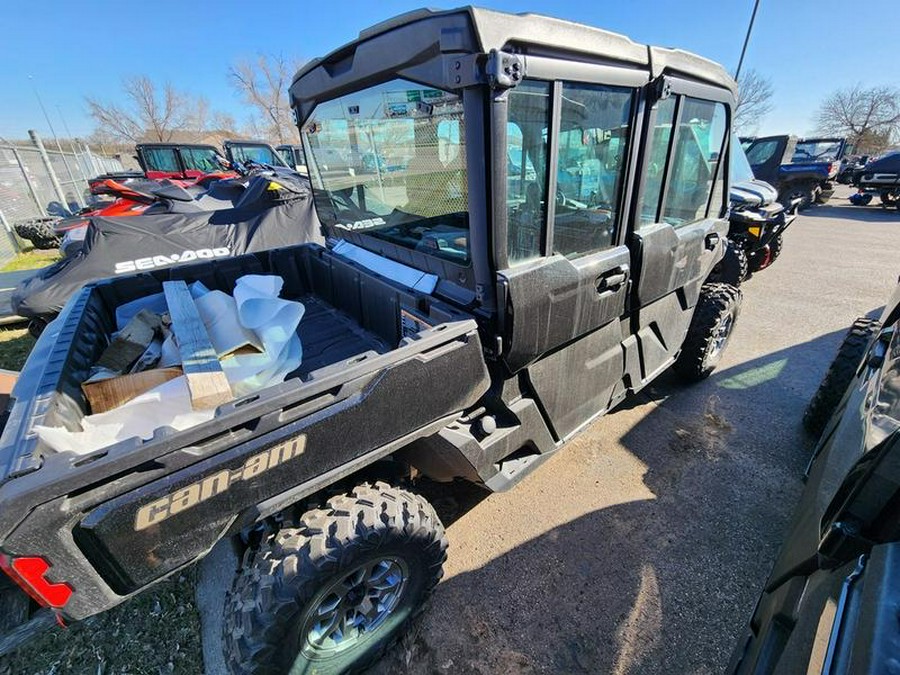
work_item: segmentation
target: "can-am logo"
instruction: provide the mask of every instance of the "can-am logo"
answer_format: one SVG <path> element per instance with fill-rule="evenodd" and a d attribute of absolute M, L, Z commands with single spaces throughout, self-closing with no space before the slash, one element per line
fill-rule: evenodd
<path fill-rule="evenodd" d="M 156 255 L 128 261 L 119 262 L 115 264 L 115 274 L 121 274 L 178 264 L 186 263 L 202 259 L 207 259 L 230 256 L 230 248 L 224 247 L 208 249 L 186 250 L 179 254 L 165 255 Z"/>

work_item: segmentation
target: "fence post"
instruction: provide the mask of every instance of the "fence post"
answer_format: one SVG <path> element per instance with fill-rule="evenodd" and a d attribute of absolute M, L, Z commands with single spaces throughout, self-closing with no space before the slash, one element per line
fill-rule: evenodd
<path fill-rule="evenodd" d="M 60 200 L 61 204 L 68 209 L 68 203 L 64 192 L 53 169 L 45 148 L 37 132 L 33 130 L 28 131 L 31 140 L 38 149 L 41 155 L 45 167 L 55 191 Z"/>
<path fill-rule="evenodd" d="M 0 210 L 0 224 L 2 224 L 6 231 L 9 239 L 16 253 L 21 253 L 21 247 L 15 235 L 14 231 L 3 214 L 2 210 Z"/>
<path fill-rule="evenodd" d="M 104 172 L 99 168 L 90 148 L 85 142 L 83 146 L 89 160 L 94 176 L 91 177 L 98 176 Z"/>
<path fill-rule="evenodd" d="M 46 215 L 46 210 L 40 201 L 40 199 L 31 178 L 28 173 L 25 165 L 17 148 L 13 147 L 11 149 L 18 164 L 23 178 L 29 190 L 29 192 L 38 210 L 38 215 Z"/>
<path fill-rule="evenodd" d="M 72 186 L 74 195 L 77 203 L 82 207 L 86 206 L 86 204 L 81 193 L 82 192 L 78 185 L 80 181 L 76 179 L 65 153 L 63 152 L 57 138 L 57 144 L 59 148 L 59 153 L 62 159 L 70 179 L 70 183 Z M 66 208 L 69 209 L 68 204 L 65 204 Z M 73 153 L 73 161 L 76 159 Z"/>

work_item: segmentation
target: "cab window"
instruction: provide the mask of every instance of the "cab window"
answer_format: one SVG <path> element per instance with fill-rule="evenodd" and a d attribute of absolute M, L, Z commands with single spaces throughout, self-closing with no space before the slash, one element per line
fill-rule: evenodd
<path fill-rule="evenodd" d="M 215 150 L 208 148 L 181 148 L 182 159 L 187 170 L 198 170 L 208 174 L 217 171 L 220 167 Z"/>
<path fill-rule="evenodd" d="M 766 163 L 773 157 L 779 146 L 780 141 L 776 140 L 769 140 L 765 141 L 755 142 L 745 148 L 746 152 L 747 158 L 751 165 L 758 165 Z"/>
<path fill-rule="evenodd" d="M 558 129 L 558 161 L 553 238 L 553 251 L 571 258 L 605 249 L 613 245 L 618 224 L 619 206 L 632 113 L 633 89 L 596 85 L 565 83 L 562 88 L 561 120 Z"/>
<path fill-rule="evenodd" d="M 547 212 L 547 133 L 551 111 L 549 82 L 525 81 L 509 92 L 509 113 L 507 129 L 507 170 L 508 256 L 510 264 L 522 263 L 542 256 L 543 227 Z"/>
<path fill-rule="evenodd" d="M 147 170 L 153 171 L 174 172 L 181 172 L 174 148 L 144 148 L 143 152 L 145 161 L 147 166 Z"/>
<path fill-rule="evenodd" d="M 657 103 L 656 114 L 656 120 L 652 133 L 652 137 L 649 155 L 644 168 L 645 180 L 639 212 L 641 225 L 648 225 L 658 221 L 659 204 L 674 121 L 676 97 L 670 97 Z"/>
<path fill-rule="evenodd" d="M 723 149 L 727 120 L 725 106 L 719 103 L 684 97 L 677 127 L 667 188 L 665 193 L 661 221 L 677 227 L 701 220 L 707 216 L 710 198 L 717 175 L 718 161 Z M 718 216 L 718 207 L 714 214 Z"/>

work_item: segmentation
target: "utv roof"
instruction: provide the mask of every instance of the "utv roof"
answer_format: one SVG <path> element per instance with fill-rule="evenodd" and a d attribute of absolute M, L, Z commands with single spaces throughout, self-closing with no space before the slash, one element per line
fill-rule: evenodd
<path fill-rule="evenodd" d="M 199 143 L 184 143 L 173 141 L 168 142 L 146 142 L 138 143 L 134 146 L 137 148 L 171 147 L 188 148 L 200 148 L 209 149 L 209 148 L 218 150 L 215 145 Z"/>
<path fill-rule="evenodd" d="M 374 84 L 394 76 L 407 77 L 417 74 L 424 80 L 437 74 L 433 63 L 445 54 L 449 58 L 463 54 L 488 53 L 492 50 L 515 51 L 526 55 L 559 56 L 579 60 L 648 68 L 652 78 L 665 73 L 676 74 L 728 89 L 736 96 L 737 84 L 719 64 L 686 51 L 639 44 L 622 35 L 573 22 L 531 13 L 509 14 L 470 6 L 444 11 L 421 9 L 406 13 L 362 31 L 357 39 L 303 66 L 295 75 L 291 89 L 292 102 L 305 117 L 316 102 L 336 97 L 352 89 L 351 85 L 367 79 Z"/>

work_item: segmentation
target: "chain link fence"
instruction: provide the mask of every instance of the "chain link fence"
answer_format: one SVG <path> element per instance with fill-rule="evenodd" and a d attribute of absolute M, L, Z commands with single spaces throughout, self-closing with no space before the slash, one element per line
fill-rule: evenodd
<path fill-rule="evenodd" d="M 124 167 L 119 160 L 94 153 L 86 144 L 75 144 L 69 152 L 45 148 L 39 137 L 34 133 L 31 145 L 0 145 L 0 249 L 0 265 L 15 256 L 21 245 L 14 232 L 15 224 L 35 218 L 63 215 L 67 212 L 76 212 L 88 203 L 89 193 L 88 179 L 104 173 L 122 171 Z"/>

